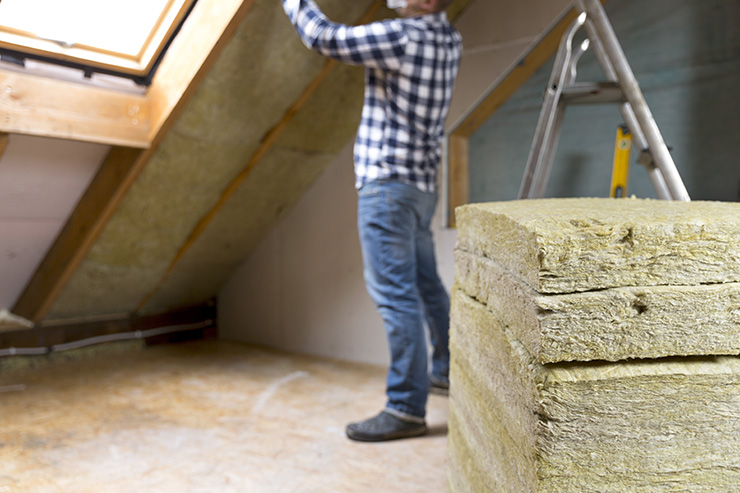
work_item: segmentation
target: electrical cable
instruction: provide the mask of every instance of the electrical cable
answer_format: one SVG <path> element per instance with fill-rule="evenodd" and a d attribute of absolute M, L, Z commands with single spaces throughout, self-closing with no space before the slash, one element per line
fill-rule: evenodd
<path fill-rule="evenodd" d="M 140 339 L 178 332 L 183 332 L 205 328 L 213 325 L 213 320 L 209 319 L 205 321 L 191 324 L 174 325 L 151 329 L 97 336 L 68 343 L 53 345 L 48 347 L 26 348 L 20 348 L 12 347 L 4 349 L 0 349 L 0 357 L 26 355 L 44 355 L 53 352 L 59 352 L 82 348 L 87 346 L 109 342 L 128 340 Z"/>

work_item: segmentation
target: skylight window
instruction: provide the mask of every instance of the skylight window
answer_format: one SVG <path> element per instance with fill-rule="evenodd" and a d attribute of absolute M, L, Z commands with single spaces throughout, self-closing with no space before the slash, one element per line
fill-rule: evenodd
<path fill-rule="evenodd" d="M 5 55 L 34 58 L 83 68 L 87 70 L 126 75 L 135 78 L 146 78 L 155 65 L 158 58 L 196 0 L 130 0 L 114 2 L 99 0 L 0 0 L 0 51 Z"/>

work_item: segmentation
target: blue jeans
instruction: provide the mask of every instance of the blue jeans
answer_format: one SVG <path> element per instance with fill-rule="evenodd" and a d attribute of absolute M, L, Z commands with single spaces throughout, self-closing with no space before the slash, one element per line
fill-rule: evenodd
<path fill-rule="evenodd" d="M 366 287 L 384 322 L 390 350 L 391 362 L 387 377 L 387 409 L 401 417 L 424 418 L 429 386 L 428 350 L 424 322 L 429 329 L 430 340 L 433 347 L 431 372 L 435 379 L 448 382 L 449 366 L 448 334 L 449 330 L 449 297 L 437 273 L 434 247 L 430 225 L 437 200 L 437 193 L 426 193 L 413 186 L 393 181 L 376 181 L 364 185 L 359 192 L 358 213 L 358 225 L 363 257 Z"/>

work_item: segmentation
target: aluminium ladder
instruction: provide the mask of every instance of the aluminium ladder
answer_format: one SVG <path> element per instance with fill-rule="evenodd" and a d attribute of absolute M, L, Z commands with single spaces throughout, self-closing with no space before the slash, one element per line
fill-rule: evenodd
<path fill-rule="evenodd" d="M 552 165 L 566 105 L 573 104 L 618 103 L 626 125 L 641 153 L 638 162 L 646 167 L 650 179 L 659 199 L 689 201 L 689 196 L 673 160 L 641 91 L 603 8 L 599 0 L 576 0 L 576 6 L 581 14 L 569 27 L 561 41 L 545 96 L 519 195 L 520 199 L 543 197 Z M 576 83 L 576 66 L 579 58 L 591 46 L 606 78 L 605 82 Z M 582 27 L 586 29 L 587 39 L 574 50 L 573 41 L 576 32 Z"/>

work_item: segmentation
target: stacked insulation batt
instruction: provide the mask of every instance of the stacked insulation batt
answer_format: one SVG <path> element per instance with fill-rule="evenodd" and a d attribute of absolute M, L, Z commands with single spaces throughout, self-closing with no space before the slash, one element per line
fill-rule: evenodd
<path fill-rule="evenodd" d="M 469 205 L 457 209 L 456 283 L 452 295 L 450 420 L 449 424 L 448 481 L 449 491 L 540 492 L 740 492 L 740 340 L 740 203 L 680 202 L 627 199 L 548 199 Z"/>

